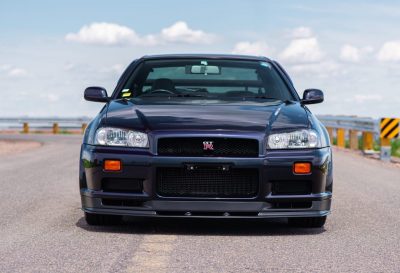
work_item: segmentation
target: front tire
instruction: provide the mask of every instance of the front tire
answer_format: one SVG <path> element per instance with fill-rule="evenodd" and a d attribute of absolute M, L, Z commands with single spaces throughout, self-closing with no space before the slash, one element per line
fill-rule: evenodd
<path fill-rule="evenodd" d="M 94 226 L 107 225 L 117 225 L 121 223 L 122 221 L 122 216 L 116 215 L 109 215 L 97 214 L 89 213 L 85 212 L 85 219 L 88 225 Z"/>
<path fill-rule="evenodd" d="M 324 216 L 320 217 L 314 217 L 294 218 L 289 218 L 288 221 L 291 226 L 307 228 L 322 228 L 326 222 L 327 216 Z"/>

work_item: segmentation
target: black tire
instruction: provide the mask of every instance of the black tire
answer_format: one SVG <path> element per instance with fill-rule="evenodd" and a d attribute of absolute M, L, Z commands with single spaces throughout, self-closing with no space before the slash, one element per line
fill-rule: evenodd
<path fill-rule="evenodd" d="M 291 226 L 309 228 L 319 228 L 323 227 L 326 221 L 327 217 L 328 216 L 325 216 L 321 217 L 314 217 L 294 218 L 289 218 L 288 221 Z"/>
<path fill-rule="evenodd" d="M 97 214 L 89 213 L 85 212 L 85 219 L 88 225 L 94 226 L 105 225 L 117 225 L 121 223 L 122 221 L 122 216 L 114 215 L 109 215 Z"/>

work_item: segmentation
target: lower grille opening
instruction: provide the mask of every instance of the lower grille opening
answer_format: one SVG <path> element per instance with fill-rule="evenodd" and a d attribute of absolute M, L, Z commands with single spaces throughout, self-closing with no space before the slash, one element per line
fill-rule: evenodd
<path fill-rule="evenodd" d="M 273 208 L 280 209 L 304 209 L 311 208 L 312 206 L 312 202 L 278 202 L 273 204 Z"/>
<path fill-rule="evenodd" d="M 232 198 L 248 198 L 257 196 L 259 185 L 258 169 L 236 169 L 232 168 L 227 170 L 223 170 L 219 168 L 205 167 L 192 170 L 189 170 L 185 168 L 157 168 L 157 192 L 160 196 L 169 197 L 209 197 Z"/>
<path fill-rule="evenodd" d="M 130 207 L 139 207 L 143 206 L 143 201 L 139 201 L 126 199 L 108 199 L 104 198 L 103 200 L 102 198 L 102 204 L 106 206 L 113 206 Z"/>
<path fill-rule="evenodd" d="M 144 179 L 131 179 L 111 178 L 104 178 L 102 181 L 102 190 L 106 192 L 127 193 L 142 193 L 143 191 L 143 183 Z"/>
<path fill-rule="evenodd" d="M 272 194 L 275 195 L 298 195 L 311 194 L 312 192 L 312 185 L 311 181 L 307 180 L 301 181 L 303 180 L 298 180 L 300 181 L 271 181 L 272 185 Z"/>

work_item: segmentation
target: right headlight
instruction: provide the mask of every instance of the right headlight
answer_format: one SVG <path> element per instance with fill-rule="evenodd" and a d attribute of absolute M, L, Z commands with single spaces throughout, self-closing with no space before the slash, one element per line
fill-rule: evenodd
<path fill-rule="evenodd" d="M 125 129 L 108 127 L 102 127 L 97 130 L 95 138 L 95 144 L 99 145 L 112 146 L 123 146 L 144 148 L 148 148 L 149 144 L 148 137 L 146 133 Z"/>
<path fill-rule="evenodd" d="M 320 141 L 318 133 L 314 130 L 300 130 L 291 132 L 287 132 L 274 134 L 269 135 L 268 140 L 268 149 L 292 149 L 311 148 L 315 148 L 320 147 Z"/>

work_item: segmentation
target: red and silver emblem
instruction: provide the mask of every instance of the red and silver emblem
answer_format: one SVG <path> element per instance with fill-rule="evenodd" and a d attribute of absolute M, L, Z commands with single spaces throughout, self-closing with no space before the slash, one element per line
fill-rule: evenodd
<path fill-rule="evenodd" d="M 214 149 L 213 144 L 215 143 L 212 141 L 203 141 L 203 150 L 205 151 L 209 150 L 207 151 L 213 151 Z"/>

